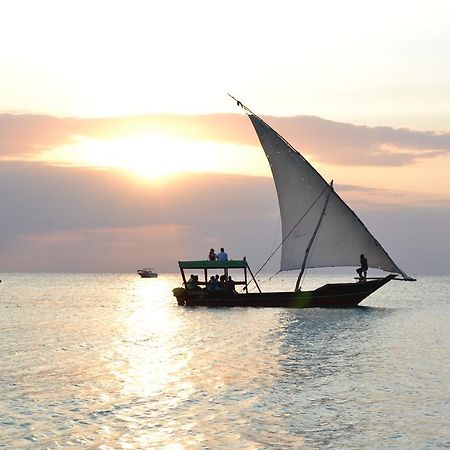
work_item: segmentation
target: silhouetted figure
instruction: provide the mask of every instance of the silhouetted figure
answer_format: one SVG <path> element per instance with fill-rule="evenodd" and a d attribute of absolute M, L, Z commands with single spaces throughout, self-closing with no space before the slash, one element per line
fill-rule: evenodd
<path fill-rule="evenodd" d="M 213 291 L 222 290 L 219 279 L 219 275 L 214 275 L 216 276 L 211 276 L 209 281 L 207 283 L 207 290 Z"/>
<path fill-rule="evenodd" d="M 213 248 L 211 248 L 209 252 L 209 253 L 208 257 L 210 261 L 214 261 L 216 260 L 216 256 L 215 252 Z"/>
<path fill-rule="evenodd" d="M 210 291 L 215 290 L 216 282 L 214 275 L 213 277 L 212 275 L 207 283 L 206 287 L 208 291 Z"/>
<path fill-rule="evenodd" d="M 230 275 L 228 278 L 227 285 L 227 289 L 233 292 L 236 292 L 235 287 L 236 285 L 234 281 Z"/>
<path fill-rule="evenodd" d="M 186 288 L 189 290 L 196 289 L 198 286 L 198 276 L 191 274 L 190 277 L 186 283 Z"/>
<path fill-rule="evenodd" d="M 359 282 L 366 281 L 368 268 L 368 263 L 367 258 L 365 258 L 364 254 L 361 254 L 360 257 L 360 261 L 361 267 L 357 269 L 356 270 L 359 276 Z"/>
<path fill-rule="evenodd" d="M 226 252 L 225 253 L 224 248 L 221 248 L 219 253 L 217 255 L 217 260 L 220 261 L 228 261 L 228 256 Z"/>

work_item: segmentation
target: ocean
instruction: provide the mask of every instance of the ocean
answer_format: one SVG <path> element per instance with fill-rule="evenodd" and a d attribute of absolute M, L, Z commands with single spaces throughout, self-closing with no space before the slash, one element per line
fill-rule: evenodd
<path fill-rule="evenodd" d="M 450 277 L 420 277 L 416 283 L 391 282 L 353 309 L 274 309 L 250 308 L 220 309 L 178 307 L 171 290 L 181 283 L 177 274 L 164 274 L 155 279 L 140 279 L 137 274 L 2 274 L 0 288 L 0 448 L 9 449 L 288 449 L 450 449 Z M 295 275 L 287 274 L 267 282 L 267 289 L 274 290 L 295 285 Z M 307 282 L 317 286 L 331 279 L 315 275 Z"/>

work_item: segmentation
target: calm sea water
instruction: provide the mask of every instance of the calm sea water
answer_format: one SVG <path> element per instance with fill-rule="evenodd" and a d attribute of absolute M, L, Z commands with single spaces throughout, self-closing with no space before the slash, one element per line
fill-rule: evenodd
<path fill-rule="evenodd" d="M 156 279 L 140 279 L 136 274 L 3 274 L 0 286 L 0 449 L 93 448 L 105 449 L 299 449 L 348 448 L 361 449 L 429 449 L 450 448 L 450 277 L 423 277 L 417 283 L 391 282 L 354 309 L 215 309 L 178 307 L 170 289 L 180 284 L 177 275 L 164 275 Z M 269 289 L 278 289 L 281 279 L 271 281 Z M 283 279 L 291 288 L 295 281 L 286 275 Z M 317 276 L 310 284 L 324 282 Z"/>

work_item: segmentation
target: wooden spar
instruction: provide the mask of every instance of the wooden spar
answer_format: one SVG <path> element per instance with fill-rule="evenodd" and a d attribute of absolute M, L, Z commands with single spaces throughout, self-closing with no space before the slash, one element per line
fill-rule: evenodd
<path fill-rule="evenodd" d="M 301 270 L 298 277 L 295 288 L 295 291 L 298 291 L 300 287 L 300 283 L 304 273 L 306 265 L 310 250 L 314 241 L 316 237 L 320 226 L 322 222 L 329 199 L 331 192 L 333 188 L 333 179 L 329 186 L 329 190 L 318 223 L 313 233 L 310 241 L 306 249 L 304 259 L 302 265 Z"/>
<path fill-rule="evenodd" d="M 393 280 L 400 281 L 418 281 L 415 279 L 411 279 L 397 278 L 395 277 L 391 279 Z M 366 277 L 366 280 L 376 280 L 383 279 L 386 277 Z M 354 277 L 355 280 L 359 280 L 359 277 Z"/>

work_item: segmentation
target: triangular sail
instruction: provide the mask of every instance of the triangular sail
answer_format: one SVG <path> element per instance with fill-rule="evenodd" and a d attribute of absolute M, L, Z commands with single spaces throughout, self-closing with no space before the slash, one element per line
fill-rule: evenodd
<path fill-rule="evenodd" d="M 311 237 L 319 221 L 327 198 L 324 194 L 327 190 L 328 184 L 303 156 L 259 117 L 246 109 L 270 164 L 277 191 L 281 215 L 283 242 L 281 260 L 281 270 L 291 270 L 300 268 Z M 359 266 L 359 256 L 363 253 L 368 260 L 370 267 L 400 274 L 406 279 L 410 279 L 394 262 L 357 216 L 333 190 L 328 200 L 325 214 L 306 265 L 308 268 L 342 266 Z"/>

